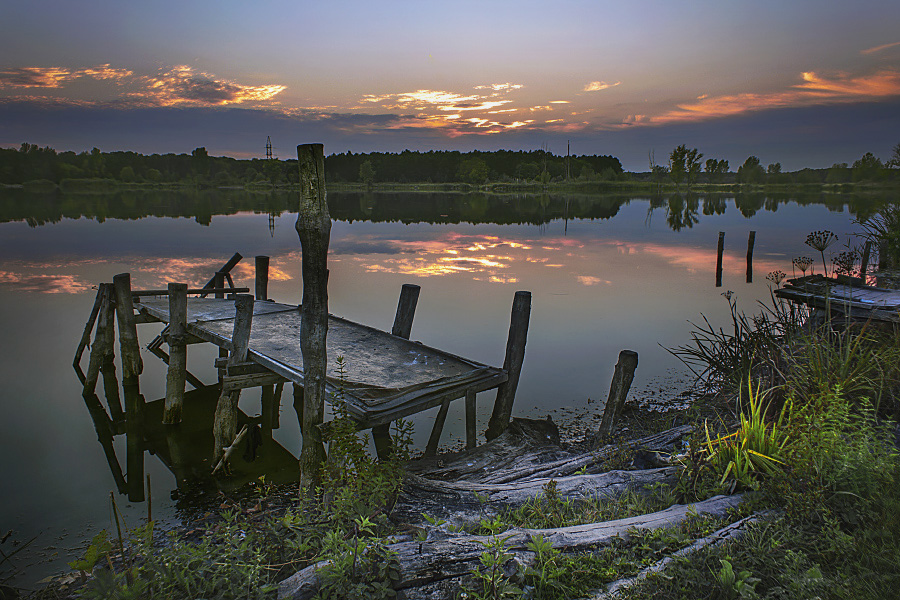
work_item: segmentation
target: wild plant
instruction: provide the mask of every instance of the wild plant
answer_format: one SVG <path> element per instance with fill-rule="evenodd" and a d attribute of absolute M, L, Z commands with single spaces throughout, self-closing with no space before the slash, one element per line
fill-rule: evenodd
<path fill-rule="evenodd" d="M 492 535 L 488 541 L 481 542 L 485 549 L 479 556 L 480 566 L 470 574 L 474 577 L 474 586 L 463 591 L 461 597 L 476 600 L 502 600 L 523 597 L 523 590 L 513 583 L 506 571 L 507 564 L 511 562 L 514 557 L 512 553 L 508 552 L 506 546 L 509 536 L 503 538 Z"/>
<path fill-rule="evenodd" d="M 804 276 L 807 270 L 811 267 L 814 262 L 812 258 L 804 256 L 800 257 L 795 257 L 792 261 L 792 267 L 800 269 Z"/>
<path fill-rule="evenodd" d="M 823 267 L 825 271 L 825 276 L 828 277 L 827 264 L 825 260 L 824 252 L 832 243 L 838 239 L 836 234 L 828 230 L 820 230 L 809 233 L 805 241 L 805 244 L 820 252 L 823 262 Z"/>

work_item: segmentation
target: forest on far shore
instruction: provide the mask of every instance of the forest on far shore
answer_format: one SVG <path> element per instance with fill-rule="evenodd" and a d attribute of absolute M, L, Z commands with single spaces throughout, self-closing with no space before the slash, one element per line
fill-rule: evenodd
<path fill-rule="evenodd" d="M 487 152 L 417 151 L 332 154 L 326 157 L 326 181 L 333 183 L 355 183 L 369 185 L 381 183 L 463 183 L 477 185 L 488 183 L 537 183 L 611 181 L 630 181 L 693 186 L 699 184 L 832 184 L 894 181 L 900 179 L 900 147 L 899 143 L 885 162 L 868 152 L 852 164 L 838 163 L 827 169 L 805 169 L 783 173 L 780 162 L 764 166 L 756 156 L 750 156 L 733 172 L 727 160 L 705 157 L 696 149 L 681 145 L 669 152 L 667 164 L 656 165 L 651 157 L 647 173 L 625 173 L 618 158 L 608 155 L 557 156 L 546 150 L 519 151 L 503 150 Z M 96 148 L 89 152 L 60 151 L 24 142 L 19 148 L 0 148 L 0 184 L 13 185 L 40 183 L 79 187 L 89 183 L 172 184 L 202 186 L 289 185 L 298 183 L 297 160 L 241 159 L 210 156 L 205 147 L 198 147 L 189 154 L 159 154 L 145 155 L 128 151 L 102 152 Z"/>

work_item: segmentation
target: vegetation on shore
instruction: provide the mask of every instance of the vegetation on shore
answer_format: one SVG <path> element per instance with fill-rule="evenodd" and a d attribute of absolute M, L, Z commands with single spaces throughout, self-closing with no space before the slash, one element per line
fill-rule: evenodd
<path fill-rule="evenodd" d="M 842 162 L 827 169 L 805 169 L 783 173 L 780 162 L 763 166 L 757 157 L 751 156 L 733 172 L 727 160 L 705 157 L 698 149 L 681 145 L 672 150 L 666 165 L 657 165 L 651 152 L 647 173 L 625 173 L 618 158 L 608 155 L 557 156 L 545 150 L 473 152 L 444 151 L 385 153 L 345 153 L 326 156 L 327 184 L 355 188 L 447 190 L 492 189 L 523 191 L 552 189 L 556 191 L 678 191 L 696 189 L 725 192 L 750 188 L 783 189 L 797 186 L 844 190 L 848 186 L 870 187 L 897 184 L 900 179 L 900 143 L 885 162 L 868 152 L 851 165 Z M 239 159 L 209 156 L 205 147 L 198 147 L 189 154 L 144 155 L 133 152 L 102 152 L 95 147 L 91 152 L 58 152 L 52 148 L 23 143 L 19 149 L 0 148 L 0 185 L 21 185 L 36 192 L 59 189 L 70 194 L 122 187 L 294 187 L 299 183 L 296 159 Z"/>

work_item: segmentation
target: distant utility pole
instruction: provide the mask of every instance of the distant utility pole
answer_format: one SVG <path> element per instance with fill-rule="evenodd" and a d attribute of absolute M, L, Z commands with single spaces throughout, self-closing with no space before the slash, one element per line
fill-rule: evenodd
<path fill-rule="evenodd" d="M 272 148 L 272 146 L 270 136 L 267 136 L 266 153 L 266 159 L 269 160 L 273 159 Z"/>

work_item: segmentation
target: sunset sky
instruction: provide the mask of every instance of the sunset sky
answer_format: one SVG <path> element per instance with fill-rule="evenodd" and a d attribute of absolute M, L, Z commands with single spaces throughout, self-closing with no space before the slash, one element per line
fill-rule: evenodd
<path fill-rule="evenodd" d="M 32 0 L 0 4 L 0 146 L 15 147 L 26 141 L 63 150 L 133 150 L 145 153 L 186 152 L 203 145 L 212 154 L 244 158 L 264 155 L 265 136 L 271 136 L 278 157 L 291 159 L 298 143 L 323 142 L 327 153 L 445 149 L 537 149 L 544 145 L 557 154 L 565 154 L 568 140 L 574 154 L 613 154 L 630 170 L 647 170 L 649 150 L 661 164 L 676 144 L 695 146 L 708 157 L 727 158 L 735 170 L 749 154 L 791 169 L 853 161 L 869 150 L 885 160 L 900 139 L 900 2 L 886 0 L 759 2 L 571 2 L 491 1 L 443 3 L 406 1 L 134 2 Z"/>

